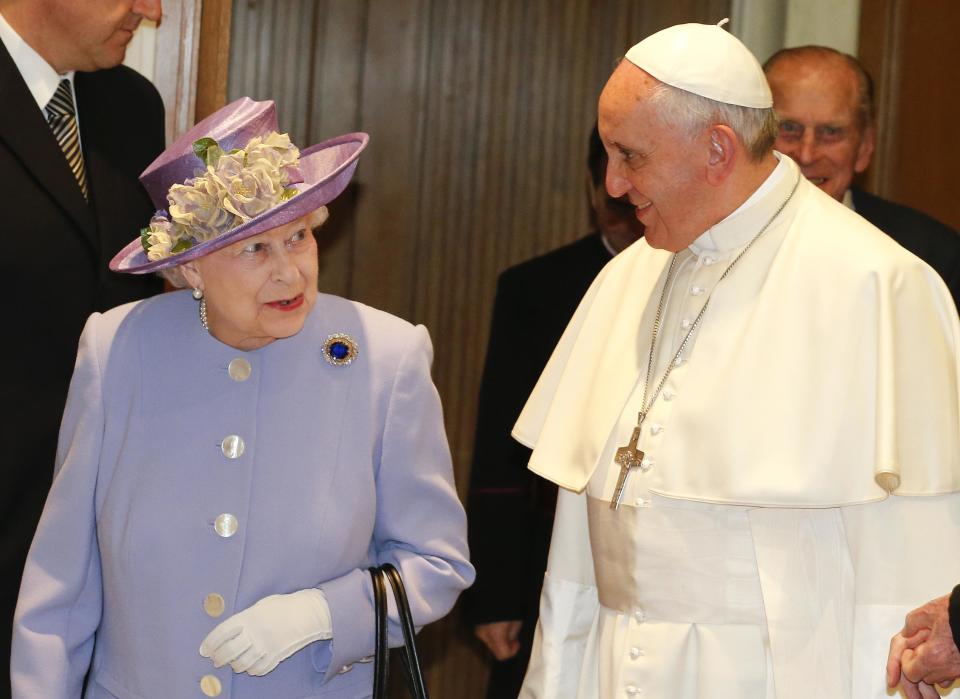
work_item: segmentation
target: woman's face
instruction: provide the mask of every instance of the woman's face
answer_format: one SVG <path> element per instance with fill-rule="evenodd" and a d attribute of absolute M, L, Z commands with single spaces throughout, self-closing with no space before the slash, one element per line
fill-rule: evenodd
<path fill-rule="evenodd" d="M 242 350 L 258 349 L 278 339 L 292 336 L 300 331 L 317 298 L 318 254 L 312 230 L 326 219 L 326 209 L 322 208 L 293 222 L 228 246 L 184 265 L 183 272 L 189 284 L 203 290 L 210 333 L 223 343 Z"/>

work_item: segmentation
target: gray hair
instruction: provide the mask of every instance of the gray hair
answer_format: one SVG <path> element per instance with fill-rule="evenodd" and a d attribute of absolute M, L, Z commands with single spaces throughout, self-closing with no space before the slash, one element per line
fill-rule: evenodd
<path fill-rule="evenodd" d="M 773 54 L 763 65 L 764 73 L 769 76 L 779 62 L 787 60 L 793 60 L 800 61 L 809 60 L 813 61 L 818 59 L 824 62 L 832 61 L 845 65 L 853 74 L 857 83 L 857 118 L 861 130 L 865 130 L 873 124 L 875 116 L 875 107 L 874 86 L 872 78 L 864 66 L 856 57 L 826 46 L 816 45 L 807 45 L 782 49 Z"/>
<path fill-rule="evenodd" d="M 663 123 L 676 125 L 692 139 L 711 124 L 724 124 L 731 128 L 748 152 L 751 160 L 757 163 L 770 152 L 778 134 L 778 121 L 772 108 L 752 108 L 724 103 L 660 82 L 651 90 L 650 101 L 657 109 Z"/>

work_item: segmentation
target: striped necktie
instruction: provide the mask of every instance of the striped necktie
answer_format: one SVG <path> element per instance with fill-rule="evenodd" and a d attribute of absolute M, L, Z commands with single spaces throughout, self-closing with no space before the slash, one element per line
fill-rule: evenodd
<path fill-rule="evenodd" d="M 55 93 L 46 106 L 46 111 L 48 122 L 57 142 L 64 153 L 68 164 L 76 179 L 83 193 L 84 197 L 88 199 L 88 189 L 79 138 L 78 126 L 71 88 L 70 81 L 65 79 L 60 82 Z"/>

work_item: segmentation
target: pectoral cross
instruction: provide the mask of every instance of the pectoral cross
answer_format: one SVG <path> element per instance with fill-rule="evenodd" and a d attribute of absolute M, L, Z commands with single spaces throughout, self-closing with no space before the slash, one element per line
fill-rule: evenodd
<path fill-rule="evenodd" d="M 614 460 L 620 467 L 620 472 L 610 505 L 611 509 L 617 510 L 624 490 L 627 477 L 631 469 L 639 468 L 644 458 L 644 452 L 639 450 L 637 446 L 641 431 L 641 426 L 639 423 L 634 429 L 630 440 L 628 444 L 617 449 Z"/>

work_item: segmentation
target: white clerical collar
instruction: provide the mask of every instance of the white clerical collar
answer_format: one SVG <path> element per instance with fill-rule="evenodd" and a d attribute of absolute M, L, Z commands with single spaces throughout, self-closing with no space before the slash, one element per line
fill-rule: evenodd
<path fill-rule="evenodd" d="M 792 187 L 796 178 L 797 167 L 790 158 L 773 151 L 778 163 L 774 170 L 743 204 L 725 218 L 707 230 L 690 245 L 689 249 L 698 256 L 706 252 L 723 253 L 738 249 L 747 244 L 782 203 Z M 767 196 L 785 190 L 782 196 Z"/>
<path fill-rule="evenodd" d="M 61 80 L 66 79 L 70 80 L 72 88 L 74 71 L 61 75 L 38 53 L 26 43 L 0 13 L 0 39 L 13 60 L 16 66 L 41 110 L 45 110 L 46 105 L 53 96 Z"/>

